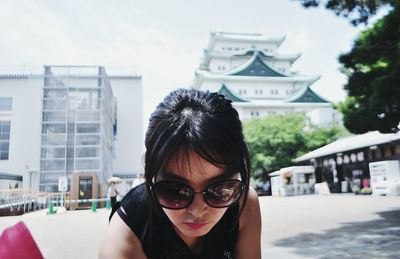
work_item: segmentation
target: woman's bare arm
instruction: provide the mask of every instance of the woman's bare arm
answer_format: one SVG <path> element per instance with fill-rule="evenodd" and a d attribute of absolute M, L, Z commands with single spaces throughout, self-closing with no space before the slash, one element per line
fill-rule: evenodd
<path fill-rule="evenodd" d="M 112 218 L 109 224 L 100 246 L 99 253 L 99 259 L 125 258 L 147 259 L 142 248 L 141 242 L 133 232 L 120 217 L 116 212 Z"/>
<path fill-rule="evenodd" d="M 245 207 L 243 212 L 240 218 L 240 223 L 238 240 L 236 245 L 235 258 L 242 259 L 261 259 L 261 216 L 259 203 L 257 194 L 254 189 L 250 188 Z"/>

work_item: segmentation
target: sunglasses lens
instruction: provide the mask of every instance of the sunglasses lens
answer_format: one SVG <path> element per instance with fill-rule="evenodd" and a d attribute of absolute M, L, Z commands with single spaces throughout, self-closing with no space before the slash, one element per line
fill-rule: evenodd
<path fill-rule="evenodd" d="M 155 193 L 160 205 L 163 207 L 171 209 L 179 209 L 187 207 L 191 202 L 194 192 L 191 187 L 181 183 L 175 182 L 159 182 L 154 185 L 154 189 Z"/>
<path fill-rule="evenodd" d="M 212 207 L 221 208 L 230 206 L 238 201 L 242 193 L 242 185 L 240 181 L 232 180 L 221 182 L 214 184 L 210 185 L 206 190 L 204 198 L 208 204 Z"/>

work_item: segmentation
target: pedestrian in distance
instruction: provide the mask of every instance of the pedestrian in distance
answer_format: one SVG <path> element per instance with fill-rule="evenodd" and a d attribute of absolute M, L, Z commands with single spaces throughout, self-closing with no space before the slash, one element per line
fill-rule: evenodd
<path fill-rule="evenodd" d="M 220 94 L 188 89 L 179 89 L 170 93 L 157 107 L 150 119 L 145 141 L 145 182 L 129 191 L 122 200 L 121 205 L 112 216 L 99 251 L 99 258 L 146 258 L 150 259 L 173 258 L 218 258 L 257 259 L 261 258 L 261 218 L 257 193 L 249 187 L 250 169 L 249 155 L 242 131 L 242 125 L 237 112 L 232 106 L 231 101 Z"/>
<path fill-rule="evenodd" d="M 114 209 L 117 201 L 117 197 L 119 194 L 119 193 L 116 187 L 116 183 L 112 181 L 109 184 L 108 191 L 108 195 L 107 195 L 111 202 L 111 207 Z"/>

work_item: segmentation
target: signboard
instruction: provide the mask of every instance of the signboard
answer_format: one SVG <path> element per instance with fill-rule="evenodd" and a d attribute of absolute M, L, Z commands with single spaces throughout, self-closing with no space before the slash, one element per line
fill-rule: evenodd
<path fill-rule="evenodd" d="M 371 180 L 371 185 L 372 191 L 374 195 L 400 195 L 400 193 L 397 193 L 397 186 L 400 181 L 400 165 L 399 161 L 395 160 L 389 160 L 387 161 L 381 161 L 377 162 L 369 163 L 370 174 Z"/>
<path fill-rule="evenodd" d="M 66 192 L 67 190 L 68 184 L 67 177 L 65 176 L 60 176 L 58 180 L 58 191 L 62 192 Z"/>

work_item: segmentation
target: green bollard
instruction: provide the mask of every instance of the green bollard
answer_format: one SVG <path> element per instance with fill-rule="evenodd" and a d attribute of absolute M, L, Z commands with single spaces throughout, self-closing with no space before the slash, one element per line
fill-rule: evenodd
<path fill-rule="evenodd" d="M 54 215 L 53 201 L 51 200 L 50 199 L 49 212 L 48 214 L 53 215 Z"/>
<path fill-rule="evenodd" d="M 111 202 L 109 198 L 107 198 L 106 203 L 106 207 L 107 209 L 111 209 Z"/>
<path fill-rule="evenodd" d="M 92 209 L 91 207 L 92 212 L 96 212 L 97 206 L 97 201 L 92 201 Z"/>

